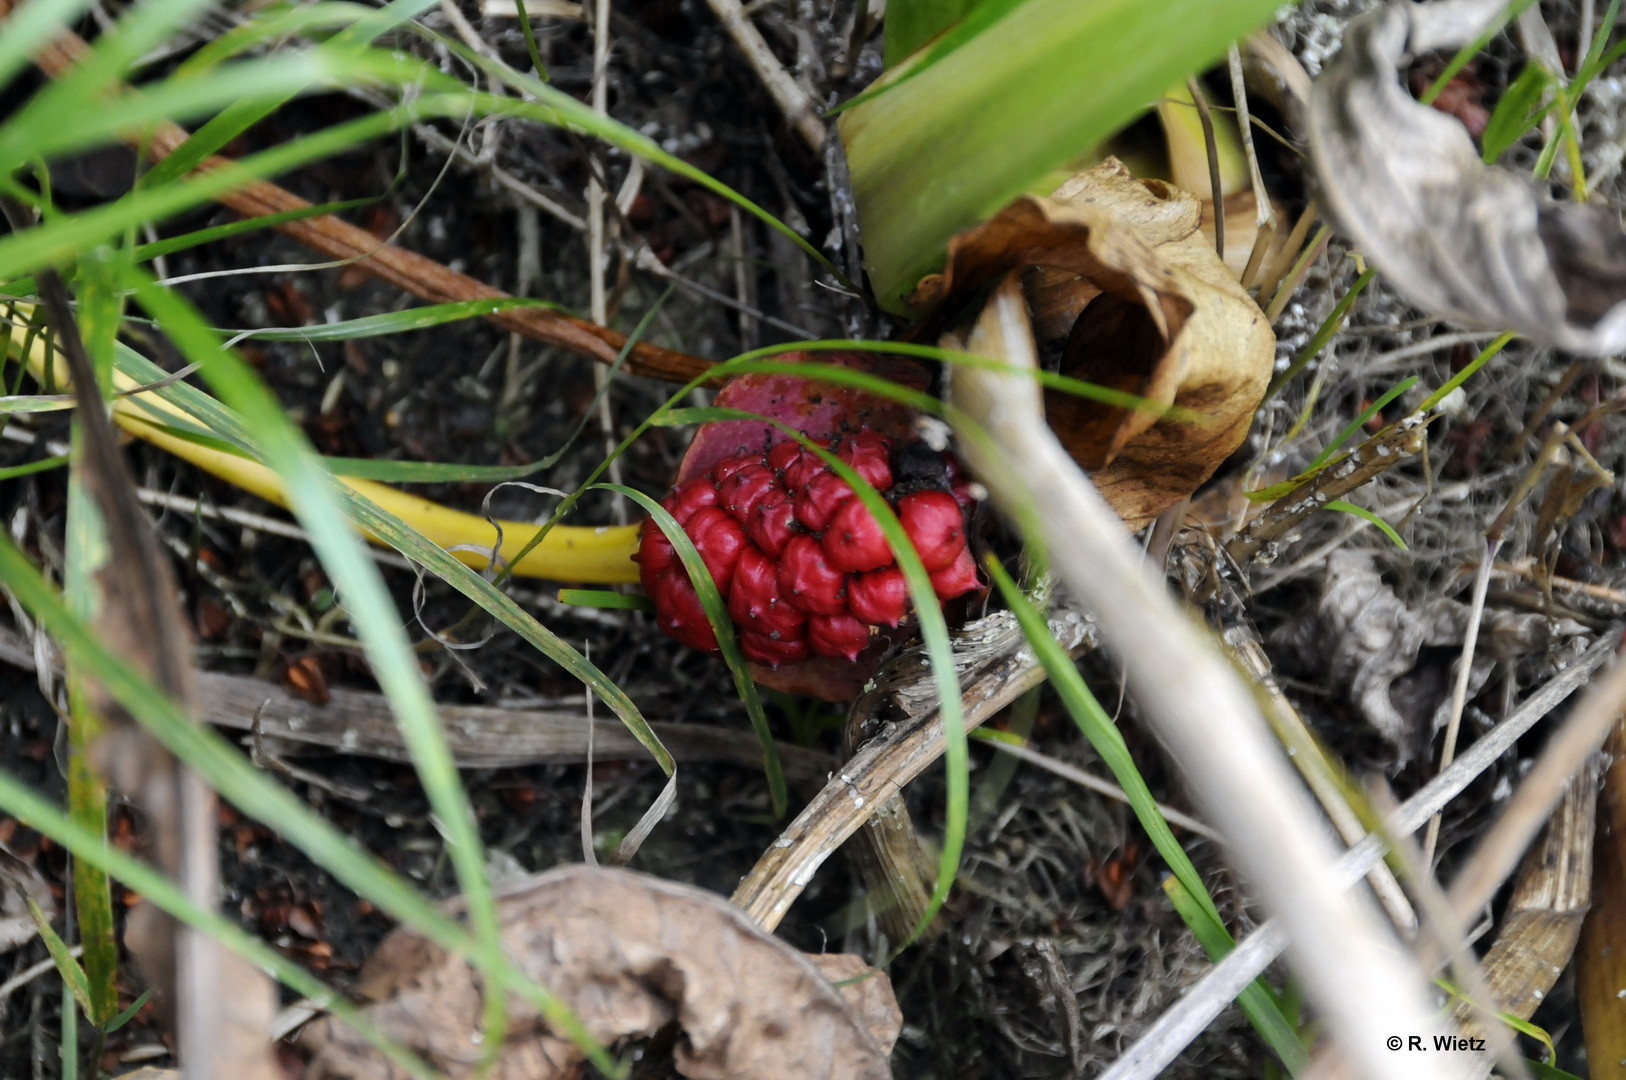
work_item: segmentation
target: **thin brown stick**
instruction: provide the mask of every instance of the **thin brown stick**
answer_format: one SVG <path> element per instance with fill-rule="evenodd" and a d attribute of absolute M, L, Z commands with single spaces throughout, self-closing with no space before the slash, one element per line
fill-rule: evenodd
<path fill-rule="evenodd" d="M 1280 541 L 1329 502 L 1342 497 L 1420 450 L 1424 444 L 1425 418 L 1412 418 L 1401 422 L 1373 436 L 1340 461 L 1327 466 L 1314 476 L 1274 502 L 1225 546 L 1231 558 L 1243 566 L 1255 561 L 1269 563 L 1278 554 Z"/>
<path fill-rule="evenodd" d="M 826 126 L 819 116 L 814 102 L 806 91 L 785 69 L 774 54 L 739 0 L 708 0 L 709 6 L 747 59 L 790 125 L 816 154 L 821 150 L 827 137 Z"/>
<path fill-rule="evenodd" d="M 410 250 L 380 240 L 371 233 L 331 215 L 319 215 L 274 225 L 280 232 L 331 258 L 347 261 L 429 303 L 508 298 L 508 293 Z M 610 328 L 543 307 L 522 307 L 490 314 L 487 318 L 502 328 L 603 363 L 612 363 L 627 344 L 626 336 Z M 712 366 L 710 361 L 645 342 L 634 343 L 624 365 L 627 372 L 684 383 L 704 373 Z M 253 180 L 214 198 L 247 218 L 308 209 L 312 204 L 270 181 Z M 50 77 L 60 77 L 76 65 L 87 51 L 84 40 L 66 30 L 35 57 L 35 64 Z M 126 140 L 156 161 L 170 155 L 188 139 L 188 132 L 173 123 L 160 123 L 140 134 Z M 205 173 L 234 165 L 230 159 L 214 154 L 202 162 L 193 173 Z M 0 21 L 20 6 L 20 0 L 0 0 Z"/>
<path fill-rule="evenodd" d="M 218 727 L 310 748 L 409 763 L 411 757 L 387 699 L 380 694 L 334 687 L 321 706 L 295 696 L 273 683 L 251 677 L 199 671 L 200 720 Z M 618 720 L 591 721 L 580 711 L 444 704 L 437 707 L 451 753 L 460 768 L 500 768 L 542 763 L 579 763 L 587 759 L 590 727 L 593 760 L 647 760 L 648 752 Z M 760 769 L 761 749 L 737 730 L 713 725 L 658 723 L 650 725 L 676 760 L 725 762 Z M 827 776 L 835 761 L 830 755 L 783 743 L 778 748 L 788 778 L 815 782 Z M 33 647 L 15 632 L 0 627 L 0 663 L 34 671 L 37 661 Z"/>

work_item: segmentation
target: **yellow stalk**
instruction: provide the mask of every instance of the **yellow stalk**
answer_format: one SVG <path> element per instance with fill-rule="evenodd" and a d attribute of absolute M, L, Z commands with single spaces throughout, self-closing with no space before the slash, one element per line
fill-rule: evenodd
<path fill-rule="evenodd" d="M 504 539 L 498 553 L 519 576 L 593 584 L 618 584 L 638 581 L 638 567 L 630 560 L 638 545 L 639 526 L 597 527 L 555 526 L 539 544 L 519 559 L 518 553 L 539 529 L 534 523 L 499 521 Z M 269 468 L 241 456 L 177 436 L 162 426 L 172 420 L 175 427 L 207 427 L 201 420 L 152 391 L 115 398 L 111 416 L 122 429 L 266 501 L 288 506 L 281 478 Z M 336 479 L 410 525 L 436 545 L 449 550 L 460 562 L 484 570 L 495 534 L 491 522 L 480 516 L 462 512 L 374 481 L 341 476 Z M 22 358 L 35 377 L 43 377 L 53 351 L 40 334 L 28 339 L 27 306 L 18 305 L 10 327 L 8 356 L 26 352 Z M 114 389 L 122 394 L 138 387 L 134 378 L 115 370 Z"/>

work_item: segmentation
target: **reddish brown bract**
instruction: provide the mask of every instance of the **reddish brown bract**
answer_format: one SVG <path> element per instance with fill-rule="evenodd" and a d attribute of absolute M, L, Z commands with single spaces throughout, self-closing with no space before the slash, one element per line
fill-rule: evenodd
<path fill-rule="evenodd" d="M 910 610 L 907 586 L 878 522 L 849 486 L 816 455 L 787 440 L 763 454 L 731 456 L 675 488 L 662 504 L 684 528 L 719 588 L 747 659 L 774 667 L 820 656 L 856 659 L 868 644 L 872 628 L 898 626 Z M 979 587 L 976 565 L 966 543 L 964 510 L 954 494 L 937 490 L 893 491 L 892 442 L 878 434 L 868 432 L 836 440 L 829 448 L 892 503 L 906 534 L 914 543 L 939 598 L 946 601 Z M 716 652 L 718 647 L 687 573 L 670 542 L 652 521 L 645 521 L 638 557 L 644 589 L 655 603 L 658 626 L 691 647 Z"/>

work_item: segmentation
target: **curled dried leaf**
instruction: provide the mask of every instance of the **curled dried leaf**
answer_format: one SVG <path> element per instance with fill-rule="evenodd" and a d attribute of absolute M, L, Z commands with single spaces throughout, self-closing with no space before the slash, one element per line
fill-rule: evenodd
<path fill-rule="evenodd" d="M 1267 322 L 1200 228 L 1204 204 L 1196 197 L 1158 180 L 1135 180 L 1120 162 L 1111 159 L 1064 184 L 1049 198 L 1023 197 L 982 225 L 955 238 L 946 271 L 923 280 L 910 303 L 936 309 L 925 330 L 941 328 L 1009 271 L 1021 271 L 1040 347 L 1062 346 L 1062 374 L 1142 397 L 1162 410 L 1112 405 L 1060 392 L 1046 393 L 1046 416 L 1071 455 L 1092 472 L 1096 486 L 1132 528 L 1138 528 L 1196 489 L 1241 442 L 1265 390 L 1274 360 L 1274 338 Z"/>
<path fill-rule="evenodd" d="M 1553 202 L 1527 178 L 1484 164 L 1460 121 L 1414 100 L 1400 82 L 1399 70 L 1412 56 L 1467 43 L 1507 6 L 1502 0 L 1450 0 L 1433 4 L 1390 3 L 1354 20 L 1346 30 L 1343 49 L 1314 82 L 1308 107 L 1308 132 L 1314 166 L 1326 207 L 1340 227 L 1403 296 L 1423 310 L 1467 326 L 1515 330 L 1537 342 L 1588 355 L 1606 355 L 1626 349 L 1626 238 L 1615 212 L 1607 207 Z"/>
<path fill-rule="evenodd" d="M 626 870 L 576 866 L 532 876 L 504 894 L 498 903 L 505 949 L 522 971 L 566 1003 L 601 1043 L 646 1035 L 674 1022 L 683 1030 L 673 1055 L 680 1073 L 698 1080 L 887 1080 L 887 1055 L 902 1023 L 886 976 L 854 958 L 808 958 L 764 931 L 719 895 Z M 452 1077 L 473 1076 L 480 1056 L 481 982 L 466 962 L 403 928 L 389 935 L 365 965 L 357 989 L 372 1002 L 366 1014 L 381 1030 L 420 1053 Z M 552 1030 L 535 1011 L 517 1003 L 510 1013 L 510 1035 L 488 1076 L 492 1080 L 545 1080 L 575 1076 L 583 1055 L 566 1037 Z M 307 1028 L 302 1041 L 314 1053 L 310 1077 L 392 1080 L 403 1075 L 342 1024 L 327 1018 Z M 859 981 L 837 990 L 830 979 Z"/>
<path fill-rule="evenodd" d="M 1338 551 L 1328 557 L 1321 594 L 1311 612 L 1279 629 L 1273 643 L 1295 651 L 1304 670 L 1324 672 L 1327 680 L 1394 749 L 1401 765 L 1426 752 L 1431 738 L 1445 724 L 1449 709 L 1449 675 L 1425 661 L 1425 649 L 1459 649 L 1473 614 L 1469 605 L 1441 596 L 1420 605 L 1408 605 L 1383 578 L 1371 552 Z M 1480 643 L 1468 684 L 1472 694 L 1483 687 L 1497 665 L 1521 655 L 1543 655 L 1561 641 L 1587 632 L 1574 620 L 1552 618 L 1545 614 L 1490 608 L 1481 617 Z"/>

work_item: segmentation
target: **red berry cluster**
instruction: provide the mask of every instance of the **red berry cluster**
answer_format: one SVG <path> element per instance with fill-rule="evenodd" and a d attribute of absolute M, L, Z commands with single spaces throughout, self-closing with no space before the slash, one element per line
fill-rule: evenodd
<path fill-rule="evenodd" d="M 663 503 L 695 544 L 736 624 L 743 654 L 750 660 L 776 667 L 818 656 L 856 658 L 869 642 L 872 626 L 897 626 L 908 612 L 908 589 L 878 523 L 853 490 L 818 457 L 789 440 L 762 454 L 733 456 L 677 486 Z M 867 432 L 832 442 L 830 449 L 888 499 L 929 574 L 939 599 L 956 598 L 979 585 L 975 562 L 967 546 L 964 511 L 954 493 L 911 483 L 894 485 L 890 439 Z M 644 590 L 653 599 L 660 628 L 677 640 L 699 649 L 717 652 L 716 638 L 676 551 L 653 521 L 645 521 L 638 556 Z"/>

